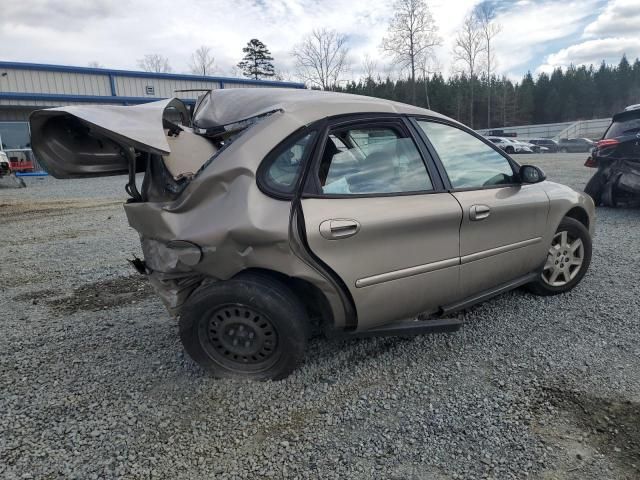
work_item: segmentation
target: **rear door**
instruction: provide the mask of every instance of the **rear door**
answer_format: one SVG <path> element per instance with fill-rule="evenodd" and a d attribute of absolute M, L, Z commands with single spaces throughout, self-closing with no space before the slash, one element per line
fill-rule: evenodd
<path fill-rule="evenodd" d="M 328 127 L 316 153 L 301 202 L 308 244 L 311 250 L 343 280 L 354 300 L 358 317 L 358 329 L 365 329 L 433 310 L 456 299 L 459 293 L 459 228 L 463 213 L 457 200 L 444 190 L 437 172 L 411 135 L 407 124 L 400 117 L 339 122 Z"/>
<path fill-rule="evenodd" d="M 546 228 L 549 200 L 540 184 L 521 184 L 516 173 L 517 165 L 477 136 L 454 125 L 437 121 L 419 120 L 415 123 L 425 134 L 426 140 L 434 150 L 434 156 L 443 170 L 454 196 L 462 207 L 463 217 L 460 229 L 461 295 L 466 297 L 501 285 L 533 271 L 544 264 L 547 252 L 541 241 Z"/>

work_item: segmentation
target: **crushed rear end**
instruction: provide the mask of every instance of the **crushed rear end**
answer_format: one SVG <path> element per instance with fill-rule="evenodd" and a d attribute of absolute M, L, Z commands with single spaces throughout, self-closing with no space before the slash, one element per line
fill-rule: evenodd
<path fill-rule="evenodd" d="M 640 110 L 628 110 L 615 115 L 602 140 L 598 142 L 584 165 L 598 169 L 585 187 L 585 192 L 591 196 L 596 204 L 612 207 L 621 206 L 633 206 L 640 205 Z"/>
<path fill-rule="evenodd" d="M 245 181 L 250 171 L 224 171 L 205 179 L 201 174 L 234 140 L 245 129 L 271 113 L 261 111 L 249 118 L 238 118 L 229 112 L 212 113 L 209 91 L 195 105 L 193 119 L 185 105 L 176 98 L 134 106 L 72 106 L 35 111 L 30 118 L 33 149 L 44 168 L 54 177 L 64 179 L 119 175 L 126 175 L 125 189 L 129 196 L 125 209 L 129 223 L 140 235 L 144 260 L 135 259 L 131 262 L 138 271 L 147 275 L 169 311 L 175 314 L 192 291 L 205 281 L 228 278 L 240 268 L 243 260 L 220 262 L 220 256 L 229 255 L 225 245 L 238 245 L 227 238 L 234 233 L 222 219 L 212 223 L 212 212 L 229 212 L 230 203 L 240 206 L 247 203 L 247 189 L 235 189 L 230 193 L 230 183 Z M 264 235 L 262 241 L 281 242 L 288 240 L 274 237 L 274 233 Z M 197 179 L 200 184 L 186 191 Z M 235 251 L 243 252 L 247 248 L 238 246 Z M 217 265 L 229 265 L 226 270 Z M 244 225 L 246 232 L 252 229 Z"/>

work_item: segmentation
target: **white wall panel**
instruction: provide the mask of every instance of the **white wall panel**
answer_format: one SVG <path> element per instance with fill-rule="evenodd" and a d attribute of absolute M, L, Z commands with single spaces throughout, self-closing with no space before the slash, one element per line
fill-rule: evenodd
<path fill-rule="evenodd" d="M 52 72 L 35 70 L 1 69 L 6 76 L 0 78 L 0 91 L 4 92 L 79 95 L 97 95 L 102 96 L 111 95 L 109 77 L 105 75 L 65 72 Z"/>

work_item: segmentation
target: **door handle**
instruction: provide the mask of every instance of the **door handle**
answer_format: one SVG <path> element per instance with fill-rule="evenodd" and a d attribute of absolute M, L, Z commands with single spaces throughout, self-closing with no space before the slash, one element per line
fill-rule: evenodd
<path fill-rule="evenodd" d="M 349 219 L 334 219 L 330 220 L 326 220 L 321 223 L 319 227 L 320 233 L 324 238 L 332 240 L 346 238 L 350 237 L 358 233 L 360 229 L 360 225 L 357 221 Z"/>
<path fill-rule="evenodd" d="M 471 221 L 477 221 L 485 219 L 490 215 L 491 211 L 490 207 L 486 205 L 474 205 L 470 207 L 469 216 Z"/>

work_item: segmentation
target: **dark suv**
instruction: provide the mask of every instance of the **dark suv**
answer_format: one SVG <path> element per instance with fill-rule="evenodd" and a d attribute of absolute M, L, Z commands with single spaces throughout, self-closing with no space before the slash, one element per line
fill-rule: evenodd
<path fill-rule="evenodd" d="M 544 147 L 548 149 L 545 153 L 554 153 L 558 152 L 559 147 L 557 142 L 552 139 L 544 138 L 535 138 L 527 141 L 530 143 L 537 146 Z"/>
<path fill-rule="evenodd" d="M 561 139 L 558 143 L 558 151 L 564 153 L 582 153 L 589 152 L 595 146 L 595 142 L 589 139 L 585 138 L 574 138 L 572 139 Z"/>
<path fill-rule="evenodd" d="M 611 124 L 600 141 L 598 141 L 585 165 L 598 169 L 585 188 L 585 192 L 591 196 L 596 204 L 602 204 L 608 206 L 618 206 L 622 204 L 635 204 L 640 202 L 640 105 L 634 105 L 613 116 Z"/>

